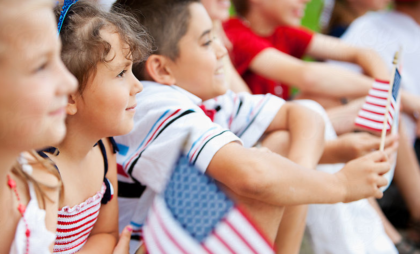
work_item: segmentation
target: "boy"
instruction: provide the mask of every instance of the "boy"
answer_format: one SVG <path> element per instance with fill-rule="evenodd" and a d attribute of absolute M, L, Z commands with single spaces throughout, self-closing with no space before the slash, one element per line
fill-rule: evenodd
<path fill-rule="evenodd" d="M 185 1 L 132 1 L 127 7 L 141 10 L 142 15 L 137 16 L 155 40 L 155 51 L 137 70 L 138 77 L 155 82 L 143 82 L 144 90 L 138 95 L 134 129 L 130 134 L 116 138 L 121 150 L 117 160 L 119 164 L 120 221 L 123 226 L 129 221 L 139 232 L 155 192 L 160 192 L 169 176 L 173 164 L 181 152 L 185 153 L 196 167 L 213 177 L 235 195 L 273 243 L 282 213 L 281 206 L 314 203 L 324 203 L 347 202 L 370 196 L 382 197 L 382 192 L 377 188 L 387 183 L 381 175 L 390 169 L 386 154 L 377 152 L 351 162 L 341 171 L 333 175 L 305 169 L 315 167 L 323 151 L 323 122 L 318 115 L 301 106 L 287 103 L 271 95 L 254 96 L 247 94 L 236 95 L 225 90 L 222 59 L 227 52 L 218 42 L 211 39 L 212 23 L 200 1 Z M 289 160 L 270 152 L 246 148 L 255 144 L 262 135 L 277 130 L 288 130 L 292 140 L 288 154 Z"/>
<path fill-rule="evenodd" d="M 254 93 L 259 94 L 271 93 L 289 99 L 289 86 L 298 87 L 301 93 L 300 98 L 314 99 L 326 108 L 340 106 L 344 98 L 354 98 L 366 96 L 374 80 L 365 76 L 355 74 L 341 68 L 323 63 L 309 63 L 299 60 L 304 56 L 310 56 L 316 59 L 341 61 L 353 63 L 360 66 L 364 74 L 375 79 L 386 80 L 390 79 L 389 71 L 386 64 L 378 54 L 373 50 L 355 47 L 342 42 L 338 39 L 320 34 L 315 34 L 299 27 L 308 0 L 232 0 L 239 18 L 232 18 L 224 24 L 225 33 L 233 45 L 232 60 L 239 73 Z M 416 111 L 420 112 L 419 98 L 402 91 L 402 110 L 409 114 Z"/>

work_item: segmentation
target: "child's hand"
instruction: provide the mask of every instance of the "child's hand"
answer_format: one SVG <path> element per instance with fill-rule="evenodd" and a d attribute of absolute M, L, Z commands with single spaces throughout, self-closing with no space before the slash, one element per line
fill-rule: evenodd
<path fill-rule="evenodd" d="M 128 254 L 129 252 L 129 247 L 132 230 L 131 226 L 126 226 L 122 232 L 119 239 L 117 246 L 115 248 L 113 253 L 116 254 Z"/>
<path fill-rule="evenodd" d="M 339 136 L 337 140 L 337 151 L 339 151 L 336 155 L 340 157 L 340 161 L 347 162 L 351 160 L 356 159 L 360 157 L 368 154 L 372 152 L 379 149 L 381 138 L 365 132 L 360 133 L 350 133 Z M 389 135 L 385 141 L 385 148 L 393 147 L 398 141 L 398 135 Z"/>
<path fill-rule="evenodd" d="M 350 202 L 369 197 L 381 198 L 383 194 L 379 188 L 383 186 L 387 185 L 388 181 L 382 176 L 390 170 L 391 164 L 389 163 L 387 153 L 391 153 L 392 151 L 383 152 L 377 151 L 350 162 L 340 171 L 336 175 L 340 182 L 340 183 L 344 185 L 345 194 L 344 202 Z"/>

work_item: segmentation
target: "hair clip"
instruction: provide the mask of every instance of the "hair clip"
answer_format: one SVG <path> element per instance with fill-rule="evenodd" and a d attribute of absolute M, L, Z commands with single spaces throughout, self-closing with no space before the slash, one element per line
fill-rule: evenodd
<path fill-rule="evenodd" d="M 62 9 L 58 22 L 58 37 L 60 33 L 65 19 L 68 12 L 71 6 L 77 2 L 79 0 L 65 0 L 63 5 Z"/>

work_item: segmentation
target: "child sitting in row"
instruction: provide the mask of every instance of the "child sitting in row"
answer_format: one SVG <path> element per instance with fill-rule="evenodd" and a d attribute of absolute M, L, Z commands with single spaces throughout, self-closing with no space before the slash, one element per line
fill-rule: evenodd
<path fill-rule="evenodd" d="M 56 7 L 59 24 L 58 28 L 63 47 L 61 56 L 66 66 L 79 82 L 79 89 L 70 95 L 65 111 L 68 116 L 66 121 L 67 135 L 61 143 L 53 147 L 43 150 L 40 154 L 54 162 L 63 182 L 63 191 L 59 205 L 56 239 L 54 249 L 55 253 L 112 253 L 118 241 L 118 200 L 112 196 L 117 190 L 117 176 L 115 156 L 116 147 L 111 136 L 127 134 L 132 128 L 136 104 L 135 96 L 142 90 L 142 86 L 132 73 L 132 64 L 144 58 L 149 50 L 148 37 L 136 21 L 124 14 L 103 12 L 96 5 L 83 1 L 65 1 L 63 6 Z M 114 253 L 124 253 L 124 244 L 121 240 Z M 127 227 L 124 231 L 127 246 L 131 228 Z"/>
<path fill-rule="evenodd" d="M 155 50 L 145 63 L 133 69 L 139 79 L 146 79 L 144 92 L 138 94 L 134 130 L 129 134 L 116 138 L 120 149 L 117 159 L 119 169 L 119 185 L 120 225 L 131 223 L 139 234 L 133 235 L 132 240 L 141 240 L 141 228 L 154 195 L 161 191 L 180 152 L 185 153 L 194 165 L 214 178 L 233 192 L 264 231 L 270 242 L 274 242 L 282 212 L 281 206 L 314 203 L 325 203 L 346 202 L 370 196 L 380 197 L 383 193 L 377 188 L 387 183 L 381 174 L 390 169 L 385 154 L 377 152 L 351 162 L 341 171 L 332 175 L 305 169 L 315 167 L 322 153 L 323 139 L 323 122 L 317 114 L 299 105 L 289 103 L 270 95 L 253 96 L 245 93 L 237 95 L 225 89 L 222 58 L 226 55 L 226 51 L 212 35 L 212 23 L 202 5 L 197 1 L 122 1 L 128 7 L 142 12 L 137 17 L 152 35 L 155 43 Z M 263 135 L 278 130 L 288 130 L 292 138 L 287 160 L 276 154 L 250 149 Z M 133 241 L 132 252 L 139 244 Z M 375 181 L 369 181 L 369 177 L 374 177 Z"/>
<path fill-rule="evenodd" d="M 0 194 L 0 236 L 1 240 L 0 253 L 23 254 L 46 254 L 52 252 L 55 236 L 60 185 L 59 176 L 52 165 L 38 156 L 35 152 L 24 152 L 58 143 L 63 139 L 66 131 L 65 122 L 65 109 L 68 95 L 76 89 L 76 80 L 66 69 L 60 59 L 60 45 L 57 35 L 51 1 L 41 0 L 22 1 L 2 0 L 0 4 L 0 79 L 1 92 L 0 97 L 0 174 L 1 181 Z"/>

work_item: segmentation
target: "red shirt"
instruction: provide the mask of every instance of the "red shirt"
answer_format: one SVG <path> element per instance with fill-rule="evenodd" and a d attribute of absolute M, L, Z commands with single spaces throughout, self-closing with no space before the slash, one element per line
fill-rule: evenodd
<path fill-rule="evenodd" d="M 303 28 L 296 28 L 284 26 L 278 27 L 271 36 L 264 37 L 257 35 L 241 20 L 237 18 L 233 18 L 224 23 L 224 29 L 227 36 L 232 43 L 233 49 L 231 52 L 231 58 L 235 67 L 254 94 L 263 94 L 270 93 L 278 96 L 284 99 L 288 99 L 290 95 L 290 90 L 289 86 L 265 78 L 252 72 L 249 68 L 249 66 L 254 57 L 258 55 L 262 51 L 267 48 L 274 48 L 294 57 L 299 58 L 303 57 L 313 37 L 313 33 Z"/>

